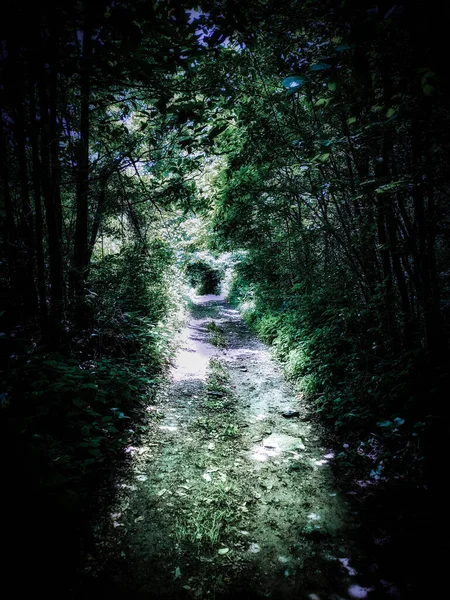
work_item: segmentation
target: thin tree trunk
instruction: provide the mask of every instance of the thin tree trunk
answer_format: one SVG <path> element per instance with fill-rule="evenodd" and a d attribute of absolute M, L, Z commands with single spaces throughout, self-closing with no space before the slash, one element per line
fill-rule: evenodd
<path fill-rule="evenodd" d="M 5 132 L 3 126 L 3 112 L 0 107 L 0 178 L 3 183 L 3 201 L 5 213 L 4 228 L 3 236 L 5 247 L 5 254 L 10 283 L 10 287 L 13 292 L 17 291 L 19 286 L 17 281 L 18 277 L 17 271 L 18 267 L 17 260 L 17 249 L 18 245 L 17 238 L 17 230 L 13 212 L 11 197 L 9 170 L 7 151 L 8 146 Z M 11 298 L 10 308 L 13 306 L 13 299 Z"/>
<path fill-rule="evenodd" d="M 16 95 L 16 103 L 14 130 L 20 184 L 21 206 L 20 218 L 22 243 L 21 264 L 21 292 L 23 299 L 23 304 L 25 315 L 31 317 L 37 314 L 37 295 L 35 281 L 35 245 L 32 208 L 30 202 L 29 184 L 26 151 L 25 121 L 24 114 L 24 98 L 22 84 Z"/>
<path fill-rule="evenodd" d="M 41 193 L 40 172 L 41 168 L 39 156 L 39 135 L 36 120 L 36 108 L 34 82 L 30 76 L 29 86 L 30 108 L 30 120 L 31 128 L 30 135 L 32 158 L 32 185 L 34 201 L 35 217 L 36 247 L 37 275 L 41 332 L 45 338 L 48 331 L 48 317 L 45 272 L 44 249 L 43 241 L 44 237 L 43 220 L 41 200 Z"/>
<path fill-rule="evenodd" d="M 432 141 L 430 128 L 431 114 L 431 105 L 429 97 L 422 100 L 424 104 L 423 111 L 425 122 L 425 133 L 423 141 L 423 152 L 425 164 L 424 164 L 426 179 L 425 187 L 427 212 L 426 216 L 427 264 L 427 269 L 429 273 L 431 293 L 429 309 L 431 313 L 430 317 L 433 323 L 433 352 L 435 360 L 444 357 L 446 346 L 443 332 L 442 321 L 442 317 L 440 309 L 440 290 L 438 281 L 436 257 L 436 236 L 437 214 L 434 186 L 433 161 L 431 153 L 431 147 Z"/>
<path fill-rule="evenodd" d="M 63 264 L 63 216 L 61 196 L 61 169 L 59 157 L 59 137 L 57 112 L 58 96 L 58 87 L 57 82 L 58 76 L 57 65 L 58 40 L 56 31 L 53 31 L 52 54 L 52 58 L 50 66 L 49 91 L 50 145 L 50 159 L 52 179 L 52 187 L 54 200 L 55 216 L 60 252 L 59 256 L 60 284 L 59 293 L 61 297 L 61 312 L 64 307 L 66 289 L 65 282 Z"/>
<path fill-rule="evenodd" d="M 80 93 L 81 97 L 80 116 L 80 136 L 78 148 L 77 170 L 76 207 L 76 222 L 72 268 L 71 273 L 71 292 L 75 308 L 75 318 L 78 326 L 83 329 L 87 324 L 86 306 L 84 300 L 86 279 L 90 256 L 88 232 L 88 204 L 89 182 L 89 137 L 90 123 L 89 112 L 91 77 L 91 62 L 92 50 L 91 29 L 87 15 L 83 35 L 83 45 L 81 61 L 81 72 Z"/>
<path fill-rule="evenodd" d="M 412 123 L 412 153 L 413 171 L 414 175 L 413 180 L 413 187 L 414 213 L 417 237 L 418 253 L 418 269 L 420 276 L 420 295 L 423 312 L 425 329 L 425 346 L 429 353 L 430 362 L 432 361 L 435 347 L 435 337 L 436 337 L 433 300 L 433 293 L 429 268 L 429 260 L 427 248 L 427 240 L 428 236 L 425 209 L 425 203 L 422 182 L 422 137 L 420 123 L 416 117 Z"/>
<path fill-rule="evenodd" d="M 55 164 L 56 173 L 51 168 L 51 130 L 55 129 L 50 124 L 50 112 L 47 91 L 48 78 L 43 64 L 38 75 L 38 82 L 41 128 L 41 187 L 44 199 L 48 241 L 48 249 L 50 268 L 50 311 L 49 334 L 50 340 L 53 345 L 58 346 L 60 339 L 60 332 L 63 302 L 63 269 L 61 235 L 61 202 L 59 192 L 58 170 Z M 51 119 L 55 119 L 55 107 L 53 107 Z"/>
<path fill-rule="evenodd" d="M 90 264 L 93 250 L 96 242 L 99 230 L 106 198 L 106 190 L 107 182 L 109 177 L 109 173 L 104 173 L 101 178 L 100 183 L 100 192 L 93 223 L 90 239 L 88 251 L 88 264 Z"/>

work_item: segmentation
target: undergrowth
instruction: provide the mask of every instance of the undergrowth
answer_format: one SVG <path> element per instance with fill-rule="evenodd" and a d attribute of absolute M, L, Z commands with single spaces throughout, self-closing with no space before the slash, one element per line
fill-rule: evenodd
<path fill-rule="evenodd" d="M 107 473 L 113 458 L 124 456 L 124 450 L 146 427 L 142 409 L 153 396 L 163 371 L 168 367 L 172 353 L 171 345 L 178 307 L 175 301 L 171 253 L 162 242 L 154 241 L 145 255 L 132 245 L 93 264 L 89 283 L 91 324 L 88 330 L 67 333 L 67 339 L 58 351 L 51 351 L 31 335 L 21 337 L 11 332 L 9 368 L 4 372 L 2 382 L 2 440 L 14 457 L 11 469 L 19 491 L 24 484 L 46 503 L 50 498 L 64 511 L 81 511 L 98 483 L 98 475 Z"/>
<path fill-rule="evenodd" d="M 275 356 L 283 366 L 285 375 L 302 395 L 315 415 L 327 424 L 328 429 L 339 443 L 345 443 L 345 448 L 337 457 L 344 467 L 354 466 L 366 470 L 374 482 L 388 477 L 421 479 L 424 475 L 424 455 L 427 430 L 432 418 L 424 409 L 422 390 L 427 388 L 421 380 L 420 355 L 406 352 L 394 355 L 383 347 L 379 325 L 373 320 L 373 308 L 353 307 L 338 293 L 333 297 L 327 288 L 319 285 L 312 291 L 297 283 L 280 294 L 279 286 L 259 283 L 250 283 L 248 277 L 237 271 L 230 287 L 229 300 L 239 307 L 246 322 L 264 342 L 271 346 Z"/>

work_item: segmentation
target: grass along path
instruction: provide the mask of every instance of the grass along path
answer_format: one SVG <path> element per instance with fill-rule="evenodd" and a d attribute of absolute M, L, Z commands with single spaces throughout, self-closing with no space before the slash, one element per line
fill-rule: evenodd
<path fill-rule="evenodd" d="M 83 598 L 98 597 L 99 589 L 110 598 L 168 599 L 185 598 L 272 598 L 313 600 L 386 597 L 376 595 L 354 568 L 359 559 L 350 542 L 358 528 L 348 514 L 347 504 L 334 488 L 330 466 L 334 456 L 331 450 L 321 445 L 319 431 L 308 419 L 307 410 L 300 399 L 284 381 L 279 366 L 271 359 L 269 350 L 246 327 L 238 313 L 219 296 L 198 297 L 191 319 L 182 336 L 171 383 L 161 391 L 154 405 L 149 406 L 149 430 L 140 447 L 131 448 L 132 468 L 126 478 L 119 482 L 116 506 L 104 521 L 97 525 L 97 547 L 86 570 L 96 585 L 88 584 Z M 299 417 L 285 418 L 281 414 L 289 409 L 299 411 Z"/>

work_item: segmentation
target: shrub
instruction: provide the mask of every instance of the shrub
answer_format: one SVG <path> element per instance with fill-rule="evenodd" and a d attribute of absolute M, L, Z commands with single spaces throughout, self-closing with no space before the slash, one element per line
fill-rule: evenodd
<path fill-rule="evenodd" d="M 296 380 L 305 375 L 307 372 L 310 365 L 310 359 L 305 349 L 305 345 L 301 345 L 289 351 L 284 368 L 287 379 Z"/>
<path fill-rule="evenodd" d="M 172 254 L 164 243 L 154 239 L 143 253 L 138 245 L 125 246 L 120 253 L 107 256 L 92 266 L 89 284 L 91 310 L 93 317 L 93 328 L 68 338 L 67 345 L 58 352 L 50 352 L 43 346 L 30 345 L 16 359 L 2 380 L 3 397 L 8 400 L 2 403 L 2 428 L 3 440 L 20 460 L 23 476 L 38 494 L 64 505 L 67 499 L 80 508 L 86 499 L 89 487 L 88 482 L 106 466 L 110 457 L 122 455 L 129 439 L 140 432 L 143 407 L 153 395 L 162 369 L 169 363 L 171 330 L 167 325 L 167 318 L 174 306 L 169 291 L 171 284 Z"/>

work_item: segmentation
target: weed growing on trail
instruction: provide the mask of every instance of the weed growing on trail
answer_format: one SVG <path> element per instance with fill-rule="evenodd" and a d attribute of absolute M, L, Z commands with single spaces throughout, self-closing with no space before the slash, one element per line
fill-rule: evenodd
<path fill-rule="evenodd" d="M 198 551 L 206 549 L 212 549 L 220 542 L 232 534 L 240 518 L 239 509 L 239 495 L 234 487 L 218 482 L 209 488 L 207 493 L 200 496 L 190 510 L 183 513 L 177 518 L 175 525 L 175 536 L 178 543 L 191 544 L 197 547 Z"/>
<path fill-rule="evenodd" d="M 195 426 L 203 431 L 208 434 L 214 434 L 218 433 L 219 423 L 214 418 L 204 417 L 200 416 L 195 422 Z"/>
<path fill-rule="evenodd" d="M 230 376 L 226 368 L 220 360 L 215 358 L 210 359 L 207 381 L 205 388 L 205 392 L 211 396 L 231 396 L 230 380 Z"/>
<path fill-rule="evenodd" d="M 209 333 L 209 342 L 213 345 L 219 348 L 226 348 L 227 346 L 226 340 L 223 329 L 218 326 L 212 319 L 207 325 L 207 329 Z"/>
<path fill-rule="evenodd" d="M 230 376 L 223 363 L 218 359 L 212 358 L 209 365 L 208 376 L 204 391 L 204 395 L 202 401 L 202 407 L 208 411 L 207 416 L 200 416 L 195 423 L 195 427 L 199 428 L 209 435 L 214 435 L 217 437 L 236 438 L 239 434 L 239 430 L 233 421 L 233 410 L 235 402 L 230 384 Z"/>
<path fill-rule="evenodd" d="M 237 427 L 232 423 L 228 423 L 224 428 L 222 432 L 222 435 L 226 436 L 231 438 L 236 437 L 239 435 L 239 431 Z"/>
<path fill-rule="evenodd" d="M 195 427 L 202 430 L 205 434 L 217 437 L 235 438 L 240 435 L 239 429 L 237 427 L 234 422 L 230 421 L 228 416 L 228 422 L 224 422 L 224 418 L 225 416 L 223 412 L 218 415 L 214 415 L 213 417 L 199 417 L 195 422 Z"/>
<path fill-rule="evenodd" d="M 230 403 L 227 397 L 221 397 L 217 398 L 207 396 L 203 403 L 203 408 L 213 411 L 218 411 L 222 409 L 227 407 Z"/>

